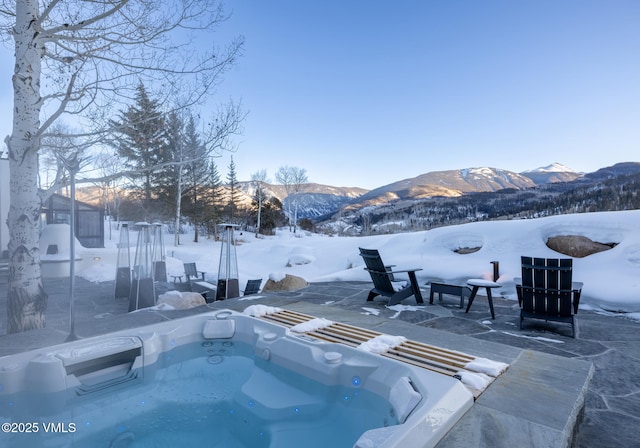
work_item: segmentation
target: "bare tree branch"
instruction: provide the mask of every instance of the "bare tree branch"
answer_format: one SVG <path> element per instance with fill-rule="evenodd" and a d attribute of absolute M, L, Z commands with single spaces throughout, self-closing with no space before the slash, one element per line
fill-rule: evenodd
<path fill-rule="evenodd" d="M 219 0 L 0 0 L 0 40 L 14 40 L 15 60 L 12 82 L 14 93 L 12 134 L 6 139 L 11 175 L 11 203 L 8 212 L 10 272 L 7 312 L 9 333 L 43 327 L 47 298 L 41 280 L 39 242 L 39 221 L 41 205 L 38 189 L 39 157 L 43 140 L 55 151 L 63 149 L 62 138 L 68 139 L 71 148 L 81 158 L 82 150 L 97 144 L 108 145 L 114 122 L 111 115 L 120 108 L 131 104 L 138 85 L 144 83 L 160 94 L 162 104 L 169 104 L 181 97 L 181 108 L 199 104 L 214 91 L 222 76 L 242 53 L 243 38 L 236 39 L 225 48 L 202 52 L 191 46 L 196 36 L 204 37 L 227 18 Z M 212 128 L 211 149 L 226 148 L 232 144 L 217 132 L 236 132 L 232 124 L 220 123 Z M 69 118 L 73 118 L 74 128 L 60 131 L 53 125 Z M 59 170 L 51 188 L 64 182 Z M 84 182 L 96 182 L 100 179 L 85 179 Z"/>

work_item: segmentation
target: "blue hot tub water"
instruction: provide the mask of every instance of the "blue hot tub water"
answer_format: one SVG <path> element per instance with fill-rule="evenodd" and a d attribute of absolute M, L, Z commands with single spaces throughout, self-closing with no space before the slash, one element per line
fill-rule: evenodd
<path fill-rule="evenodd" d="M 92 447 L 126 448 L 143 447 L 305 447 L 393 447 L 416 446 L 433 447 L 473 404 L 473 396 L 460 382 L 452 378 L 339 344 L 331 344 L 296 334 L 281 326 L 234 312 L 226 310 L 198 315 L 0 358 L 0 447 Z"/>
<path fill-rule="evenodd" d="M 65 404 L 63 411 L 39 415 L 38 409 L 50 409 L 42 404 L 42 396 L 35 399 L 24 393 L 2 398 L 0 415 L 11 418 L 15 422 L 39 422 L 39 432 L 0 435 L 9 447 L 37 446 L 40 442 L 49 447 L 161 447 L 165 446 L 250 447 L 325 447 L 352 446 L 363 432 L 373 428 L 398 424 L 393 408 L 381 397 L 362 388 L 362 380 L 355 375 L 348 387 L 322 384 L 253 356 L 253 348 L 247 344 L 231 341 L 206 341 L 182 346 L 163 354 L 151 381 L 140 381 L 134 386 L 125 385 L 76 399 L 71 409 Z M 75 431 L 46 433 L 42 425 L 49 422 L 62 423 Z M 55 393 L 50 398 L 53 403 L 60 399 Z"/>

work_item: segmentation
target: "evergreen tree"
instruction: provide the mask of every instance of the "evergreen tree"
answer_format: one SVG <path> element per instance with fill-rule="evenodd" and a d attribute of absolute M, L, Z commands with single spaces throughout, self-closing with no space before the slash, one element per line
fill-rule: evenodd
<path fill-rule="evenodd" d="M 207 183 L 204 190 L 202 212 L 203 210 L 203 223 L 209 234 L 216 234 L 216 226 L 220 220 L 223 210 L 223 190 L 220 175 L 215 162 L 211 160 L 208 165 L 208 170 Z"/>
<path fill-rule="evenodd" d="M 114 123 L 119 135 L 116 144 L 117 154 L 124 159 L 126 168 L 138 171 L 135 175 L 129 175 L 135 185 L 135 191 L 141 200 L 148 221 L 155 211 L 152 204 L 154 198 L 153 189 L 157 184 L 158 176 L 154 173 L 153 168 L 167 160 L 166 148 L 165 119 L 158 102 L 150 98 L 144 85 L 140 84 L 137 88 L 134 105 L 129 106 L 128 110 L 121 112 L 118 123 Z"/>
<path fill-rule="evenodd" d="M 264 201 L 261 220 L 261 227 L 264 234 L 273 234 L 274 229 L 283 225 L 286 223 L 286 219 L 282 204 L 277 198 L 273 197 L 265 202 Z"/>

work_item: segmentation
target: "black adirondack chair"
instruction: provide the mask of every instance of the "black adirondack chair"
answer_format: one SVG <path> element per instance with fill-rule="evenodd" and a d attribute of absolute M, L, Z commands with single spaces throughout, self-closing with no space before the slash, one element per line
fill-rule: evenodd
<path fill-rule="evenodd" d="M 580 297 L 583 283 L 572 281 L 572 259 L 555 259 L 535 258 L 523 256 L 521 260 L 522 264 L 522 278 L 515 278 L 518 300 L 521 308 L 520 323 L 520 329 L 524 318 L 529 318 L 568 323 L 572 324 L 572 337 L 576 337 L 576 328 L 575 315 L 578 311 Z"/>
<path fill-rule="evenodd" d="M 372 301 L 374 297 L 380 295 L 389 298 L 389 305 L 395 305 L 414 294 L 417 303 L 423 303 L 423 299 L 418 284 L 415 273 L 422 269 L 395 270 L 390 266 L 384 264 L 378 251 L 374 249 L 367 249 L 359 248 L 360 254 L 363 258 L 366 266 L 365 270 L 369 271 L 374 287 L 369 293 L 367 301 Z M 407 273 L 409 277 L 409 284 L 400 290 L 396 290 L 392 282 L 398 273 Z"/>
<path fill-rule="evenodd" d="M 245 288 L 243 292 L 243 296 L 255 294 L 259 293 L 261 284 L 262 283 L 262 279 L 254 279 L 252 280 L 248 280 Z"/>

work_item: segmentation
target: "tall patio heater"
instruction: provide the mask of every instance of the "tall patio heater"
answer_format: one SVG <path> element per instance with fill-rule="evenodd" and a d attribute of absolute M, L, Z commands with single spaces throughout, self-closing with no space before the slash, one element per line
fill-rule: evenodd
<path fill-rule="evenodd" d="M 129 239 L 129 231 L 128 224 L 124 223 L 121 226 L 119 239 L 116 269 L 115 298 L 128 298 L 131 290 L 131 259 Z"/>
<path fill-rule="evenodd" d="M 216 300 L 220 300 L 239 297 L 238 271 L 236 250 L 234 242 L 234 231 L 237 225 L 233 224 L 219 224 L 225 228 L 222 236 L 222 244 L 220 256 L 217 287 Z"/>
<path fill-rule="evenodd" d="M 163 237 L 163 227 L 161 223 L 153 223 L 153 258 L 154 280 L 160 282 L 167 282 L 166 265 L 166 258 Z"/>
<path fill-rule="evenodd" d="M 151 235 L 151 224 L 147 223 L 137 223 L 136 225 L 139 229 L 137 241 L 131 289 L 129 299 L 129 311 L 133 311 L 142 308 L 150 307 L 155 305 L 155 291 L 153 273 L 153 261 L 152 257 L 153 251 L 153 241 Z"/>

